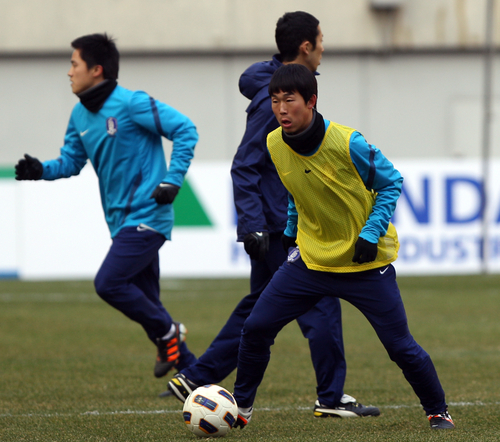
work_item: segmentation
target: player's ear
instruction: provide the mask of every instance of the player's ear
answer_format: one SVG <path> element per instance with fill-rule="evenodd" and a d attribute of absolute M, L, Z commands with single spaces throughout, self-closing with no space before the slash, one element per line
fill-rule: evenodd
<path fill-rule="evenodd" d="M 307 106 L 309 109 L 313 109 L 315 107 L 317 100 L 317 96 L 314 94 L 313 94 L 307 103 Z"/>
<path fill-rule="evenodd" d="M 96 78 L 102 76 L 103 76 L 103 67 L 100 65 L 94 65 L 92 69 L 92 75 Z"/>
<path fill-rule="evenodd" d="M 311 48 L 311 44 L 309 41 L 305 40 L 304 40 L 299 47 L 299 52 L 300 52 L 307 56 L 308 55 L 309 55 Z"/>

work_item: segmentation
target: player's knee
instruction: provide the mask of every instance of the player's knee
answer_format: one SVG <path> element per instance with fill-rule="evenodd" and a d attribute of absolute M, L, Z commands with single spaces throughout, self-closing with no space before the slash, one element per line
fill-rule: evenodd
<path fill-rule="evenodd" d="M 94 285 L 96 292 L 102 299 L 106 300 L 113 295 L 114 291 L 113 286 L 109 278 L 105 273 L 99 272 L 96 276 L 94 280 Z"/>
<path fill-rule="evenodd" d="M 242 344 L 246 349 L 258 353 L 266 353 L 268 348 L 273 345 L 277 332 L 272 330 L 267 323 L 260 318 L 250 315 L 245 322 L 242 332 L 242 337 L 240 345 L 240 350 Z"/>
<path fill-rule="evenodd" d="M 389 355 L 392 360 L 397 363 L 398 366 L 403 369 L 411 369 L 414 367 L 422 366 L 422 364 L 426 364 L 430 357 L 426 351 L 415 341 L 410 334 L 406 339 L 401 339 L 394 343 L 388 350 Z"/>
<path fill-rule="evenodd" d="M 243 330 L 243 334 L 250 337 L 255 336 L 260 336 L 265 334 L 266 328 L 263 320 L 256 315 L 250 315 L 246 320 L 244 324 Z"/>

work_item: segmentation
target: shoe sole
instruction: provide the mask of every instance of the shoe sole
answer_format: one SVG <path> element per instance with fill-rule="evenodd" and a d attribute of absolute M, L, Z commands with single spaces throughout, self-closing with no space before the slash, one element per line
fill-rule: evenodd
<path fill-rule="evenodd" d="M 354 412 L 346 410 L 338 410 L 332 411 L 329 409 L 323 409 L 319 408 L 314 410 L 314 416 L 320 418 L 325 418 L 329 417 L 338 418 L 343 418 L 366 417 L 375 417 L 380 415 L 380 413 L 376 414 L 372 414 L 366 415 L 358 414 Z"/>
<path fill-rule="evenodd" d="M 444 430 L 453 429 L 456 427 L 453 425 L 449 425 L 451 426 L 431 426 L 431 429 L 434 430 Z"/>
<path fill-rule="evenodd" d="M 161 364 L 156 363 L 154 370 L 154 376 L 157 378 L 161 378 L 167 375 L 169 371 L 171 371 L 175 366 L 179 359 L 178 357 L 175 361 L 170 362 Z"/>
<path fill-rule="evenodd" d="M 454 429 L 455 427 L 456 426 L 452 423 L 448 421 L 444 422 L 442 422 L 438 424 L 432 425 L 431 423 L 431 429 L 435 430 Z"/>
<path fill-rule="evenodd" d="M 332 412 L 327 412 L 319 410 L 315 410 L 314 412 L 314 416 L 316 417 L 323 418 L 331 417 L 336 418 L 346 418 L 361 417 L 357 414 L 352 412 L 339 410 L 340 411 Z"/>

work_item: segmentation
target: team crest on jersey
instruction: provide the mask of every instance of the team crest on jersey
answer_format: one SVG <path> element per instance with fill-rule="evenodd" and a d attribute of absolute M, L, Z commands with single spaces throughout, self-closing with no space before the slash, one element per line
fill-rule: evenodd
<path fill-rule="evenodd" d="M 296 247 L 292 249 L 288 255 L 287 260 L 288 263 L 292 263 L 296 261 L 300 258 L 300 251 L 298 247 Z"/>
<path fill-rule="evenodd" d="M 118 127 L 117 119 L 113 117 L 109 117 L 106 121 L 106 126 L 107 132 L 110 136 L 114 136 L 117 133 Z"/>

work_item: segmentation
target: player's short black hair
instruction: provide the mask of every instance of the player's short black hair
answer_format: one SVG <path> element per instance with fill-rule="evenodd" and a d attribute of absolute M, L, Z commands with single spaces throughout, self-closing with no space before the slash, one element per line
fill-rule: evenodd
<path fill-rule="evenodd" d="M 318 96 L 317 82 L 314 74 L 306 67 L 300 64 L 293 63 L 280 66 L 274 73 L 271 79 L 268 89 L 269 95 L 271 96 L 280 92 L 287 92 L 285 93 L 297 92 L 301 95 L 306 103 L 308 102 L 313 95 Z"/>
<path fill-rule="evenodd" d="M 113 38 L 109 37 L 106 33 L 102 34 L 96 34 L 85 35 L 74 40 L 71 44 L 72 47 L 80 51 L 80 56 L 86 63 L 89 69 L 97 65 L 102 66 L 104 78 L 114 80 L 118 79 L 119 63 L 119 53 Z"/>
<path fill-rule="evenodd" d="M 316 47 L 316 40 L 319 32 L 318 28 L 319 24 L 319 20 L 309 13 L 300 11 L 286 13 L 278 20 L 275 33 L 275 38 L 278 49 L 284 62 L 294 61 L 297 57 L 299 53 L 299 46 L 305 41 L 312 43 L 313 51 Z"/>

